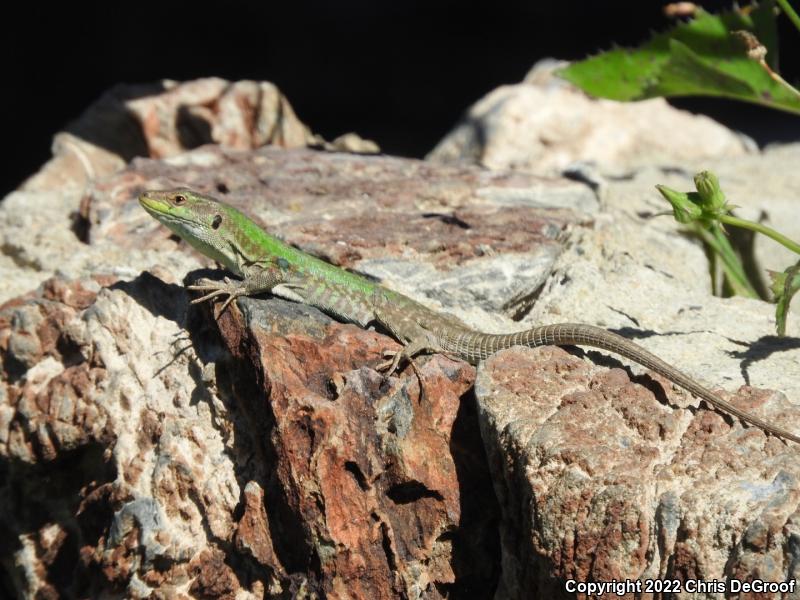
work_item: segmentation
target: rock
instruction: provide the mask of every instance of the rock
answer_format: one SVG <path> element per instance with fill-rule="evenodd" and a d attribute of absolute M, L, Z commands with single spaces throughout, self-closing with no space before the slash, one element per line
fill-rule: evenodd
<path fill-rule="evenodd" d="M 476 390 L 483 431 L 502 514 L 503 573 L 498 598 L 567 597 L 563 581 L 728 579 L 795 580 L 793 499 L 799 488 L 794 467 L 796 448 L 695 406 L 697 402 L 661 382 L 647 400 L 632 389 L 631 380 L 642 383 L 643 371 L 633 364 L 627 375 L 582 374 L 583 364 L 554 351 L 511 351 L 492 358 L 479 372 Z M 725 145 L 712 150 L 701 144 L 690 152 L 659 156 L 657 146 L 647 146 L 648 127 L 634 127 L 631 147 L 579 154 L 591 147 L 554 143 L 555 152 L 546 154 L 527 136 L 526 124 L 541 117 L 541 131 L 575 121 L 551 115 L 566 108 L 577 92 L 535 74 L 536 83 L 496 92 L 472 111 L 488 142 L 477 149 L 457 140 L 470 127 L 465 125 L 431 155 L 442 160 L 445 150 L 488 166 L 521 172 L 558 170 L 576 160 L 591 160 L 596 168 L 573 168 L 573 174 L 596 188 L 602 201 L 591 228 L 573 228 L 565 251 L 559 253 L 535 302 L 518 326 L 569 321 L 590 322 L 626 335 L 714 389 L 724 388 L 735 404 L 766 419 L 793 428 L 800 392 L 797 318 L 789 317 L 791 332 L 785 340 L 774 337 L 774 306 L 750 299 L 711 297 L 707 262 L 671 217 L 651 218 L 668 207 L 653 188 L 657 182 L 686 191 L 693 189 L 692 174 L 706 168 L 718 173 L 729 201 L 757 220 L 762 213 L 790 238 L 799 239 L 792 192 L 797 186 L 795 146 L 766 149 L 763 156 Z M 797 259 L 765 237 L 756 240 L 756 255 L 762 265 L 780 271 Z M 592 102 L 593 110 L 606 111 L 608 128 L 625 132 L 637 107 Z M 709 123 L 681 124 L 699 140 L 724 139 L 700 131 Z M 536 94 L 537 110 L 515 110 Z M 744 542 L 753 530 L 760 533 L 756 550 Z M 590 354 L 597 363 L 620 366 L 619 361 Z"/>
<path fill-rule="evenodd" d="M 797 447 L 709 411 L 677 408 L 688 400 L 664 380 L 655 376 L 632 377 L 622 369 L 594 367 L 558 348 L 512 349 L 491 357 L 479 371 L 475 389 L 481 408 L 482 430 L 503 516 L 501 527 L 503 570 L 499 598 L 567 597 L 564 581 L 678 580 L 682 582 L 756 578 L 779 582 L 798 578 L 793 547 L 800 531 L 796 523 L 796 508 L 800 485 Z M 783 394 L 743 386 L 736 394 L 722 394 L 739 407 L 772 422 L 791 427 L 797 410 Z M 685 589 L 676 598 L 696 597 Z"/>
<path fill-rule="evenodd" d="M 27 180 L 20 188 L 31 191 L 83 188 L 89 182 L 115 172 L 136 156 L 163 158 L 176 156 L 187 150 L 212 142 L 228 148 L 253 149 L 267 144 L 290 148 L 325 143 L 298 120 L 287 100 L 274 85 L 268 82 L 243 81 L 231 82 L 218 78 L 206 78 L 182 83 L 166 80 L 156 84 L 118 85 L 105 94 L 54 140 L 53 157 L 38 173 Z M 357 147 L 357 140 L 350 144 Z"/>
<path fill-rule="evenodd" d="M 200 323 L 197 310 L 187 315 L 184 290 L 146 276 L 92 293 L 92 282 L 53 281 L 38 296 L 6 306 L 0 314 L 4 376 L 0 452 L 8 469 L 2 490 L 7 510 L 0 519 L 3 540 L 18 540 L 5 549 L 37 576 L 20 583 L 19 592 L 26 595 L 59 589 L 60 581 L 75 595 L 95 595 L 110 586 L 126 589 L 128 595 L 172 594 L 189 581 L 192 592 L 213 597 L 257 597 L 264 591 L 279 595 L 304 586 L 309 593 L 369 598 L 427 595 L 466 586 L 488 595 L 496 579 L 497 562 L 490 554 L 496 512 L 492 495 L 462 496 L 488 487 L 487 471 L 475 462 L 480 446 L 475 415 L 461 399 L 472 386 L 473 368 L 440 356 L 421 364 L 425 395 L 413 374 L 387 380 L 371 369 L 391 341 L 378 334 L 334 322 L 313 309 L 279 300 L 246 300 L 220 320 L 223 340 L 242 354 L 231 357 L 206 334 L 183 348 L 175 346 L 178 323 Z"/>
<path fill-rule="evenodd" d="M 400 288 L 427 295 L 431 299 L 457 308 L 459 301 L 514 315 L 542 282 L 561 247 L 558 238 L 571 223 L 589 222 L 598 205 L 593 193 L 582 184 L 565 180 L 507 173 L 491 173 L 472 167 L 435 167 L 420 161 L 387 157 L 364 157 L 304 150 L 281 151 L 265 148 L 251 154 L 206 147 L 184 156 L 184 164 L 139 160 L 132 169 L 111 180 L 97 183 L 81 214 L 88 225 L 91 246 L 110 246 L 138 256 L 140 251 L 159 250 L 144 257 L 178 273 L 186 271 L 186 260 L 211 265 L 184 244 L 189 259 L 176 252 L 169 232 L 141 210 L 131 198 L 147 187 L 166 188 L 185 185 L 222 198 L 263 223 L 284 240 L 339 265 L 380 278 Z M 503 288 L 486 284 L 489 271 L 503 283 Z M 450 289 L 441 287 L 445 278 Z M 499 256 L 514 257 L 501 262 Z"/>
<path fill-rule="evenodd" d="M 216 323 L 204 309 L 190 309 L 179 278 L 209 263 L 144 214 L 135 199 L 140 190 L 182 183 L 220 195 L 265 222 L 289 241 L 357 270 L 384 270 L 400 282 L 405 273 L 423 269 L 465 284 L 463 294 L 490 307 L 504 298 L 476 275 L 482 263 L 518 287 L 520 297 L 529 297 L 559 253 L 559 236 L 574 223 L 590 221 L 596 203 L 587 187 L 574 182 L 464 168 L 434 167 L 418 161 L 266 148 L 247 152 L 205 146 L 170 162 L 145 160 L 90 186 L 73 222 L 26 211 L 26 200 L 40 192 L 20 191 L 4 207 L 18 255 L 41 272 L 59 262 L 59 272 L 35 292 L 8 301 L 0 312 L 0 352 L 3 382 L 0 393 L 0 463 L 16 465 L 0 488 L 9 509 L 0 524 L 7 551 L 21 566 L 10 571 L 16 595 L 30 596 L 64 588 L 76 595 L 96 595 L 113 587 L 133 597 L 188 591 L 213 597 L 340 594 L 352 597 L 438 597 L 463 594 L 490 595 L 498 579 L 497 513 L 470 395 L 474 369 L 444 357 L 419 359 L 426 395 L 410 370 L 388 380 L 374 371 L 384 349 L 397 346 L 386 336 L 333 322 L 315 310 L 281 301 L 245 300 Z M 57 495 L 46 494 L 53 468 L 66 475 Z M 15 489 L 24 489 L 37 516 L 29 515 Z M 506 254 L 520 257 L 504 266 L 497 257 Z M 371 223 L 357 216 L 372 209 Z M 75 222 L 83 235 L 74 240 Z M 53 245 L 40 243 L 46 232 Z"/>
<path fill-rule="evenodd" d="M 706 255 L 669 220 L 644 218 L 663 208 L 642 168 L 623 180 L 604 177 L 604 169 L 574 168 L 570 179 L 394 158 L 268 147 L 244 149 L 207 145 L 164 159 L 139 159 L 86 185 L 52 191 L 44 176 L 7 198 L 0 210 L 0 233 L 9 287 L 0 310 L 0 541 L 3 560 L 2 593 L 24 597 L 81 596 L 256 598 L 266 597 L 449 598 L 562 596 L 564 577 L 795 577 L 792 502 L 798 488 L 791 458 L 798 449 L 699 406 L 696 400 L 642 369 L 592 350 L 583 360 L 556 349 L 505 351 L 481 367 L 473 394 L 474 369 L 444 356 L 419 357 L 420 381 L 409 367 L 388 379 L 374 370 L 384 350 L 398 346 L 383 334 L 335 322 L 312 309 L 273 298 L 242 298 L 216 320 L 209 305 L 193 307 L 183 286 L 213 266 L 142 211 L 134 198 L 144 189 L 188 186 L 229 201 L 290 243 L 349 269 L 360 271 L 487 331 L 515 331 L 546 322 L 587 321 L 625 334 L 756 414 L 792 428 L 797 419 L 800 326 L 793 320 L 786 340 L 772 339 L 773 306 L 752 300 L 711 298 Z M 180 153 L 175 130 L 148 124 L 152 146 Z M 228 140 L 254 140 L 233 125 Z M 252 99 L 247 85 L 235 93 Z"/>
<path fill-rule="evenodd" d="M 186 316 L 185 291 L 146 275 L 132 282 L 91 281 L 54 279 L 32 296 L 6 304 L 1 309 L 2 407 L 0 454 L 4 466 L 2 532 L 8 556 L 25 557 L 16 569 L 7 572 L 19 596 L 32 596 L 52 590 L 75 596 L 94 596 L 119 585 L 135 598 L 156 587 L 167 593 L 188 580 L 189 561 L 207 547 L 207 536 L 229 537 L 239 493 L 235 477 L 219 468 L 226 442 L 219 427 L 213 427 L 211 414 L 223 406 L 216 393 L 200 385 L 200 370 L 189 366 L 195 358 L 175 344 Z M 22 346 L 12 343 L 14 337 L 27 336 L 32 342 Z"/>
<path fill-rule="evenodd" d="M 650 191 L 656 183 L 662 183 L 678 190 L 689 191 L 695 189 L 692 179 L 695 172 L 702 170 L 710 170 L 719 176 L 721 186 L 730 204 L 736 206 L 733 213 L 738 216 L 766 224 L 793 240 L 800 240 L 800 221 L 797 217 L 797 204 L 795 191 L 799 180 L 796 167 L 800 162 L 800 143 L 769 146 L 761 153 L 708 159 L 693 166 L 692 170 L 643 168 L 637 170 L 628 180 L 609 183 L 619 192 L 608 196 L 627 204 L 628 210 L 655 211 L 660 204 L 659 210 L 664 210 L 666 203 Z M 754 242 L 757 264 L 755 270 L 766 279 L 766 270 L 783 271 L 798 260 L 797 255 L 766 236 L 756 234 Z M 737 243 L 737 234 L 741 234 L 743 230 L 731 227 L 732 242 Z"/>
<path fill-rule="evenodd" d="M 491 169 L 514 169 L 546 174 L 560 173 L 575 163 L 594 163 L 606 172 L 624 173 L 641 166 L 665 164 L 693 166 L 703 160 L 741 155 L 753 150 L 754 144 L 710 119 L 673 108 L 660 98 L 637 102 L 626 103 L 590 98 L 581 91 L 553 75 L 554 69 L 565 64 L 555 61 L 544 61 L 535 65 L 523 83 L 499 87 L 473 105 L 462 120 L 428 155 L 428 160 L 445 163 L 462 162 L 481 165 Z"/>
<path fill-rule="evenodd" d="M 176 157 L 188 149 L 212 142 L 228 148 L 251 149 L 266 145 L 277 145 L 282 147 L 327 146 L 326 142 L 298 120 L 287 100 L 274 85 L 268 82 L 241 81 L 232 83 L 218 78 L 208 78 L 184 83 L 165 81 L 158 84 L 118 85 L 104 95 L 53 140 L 53 158 L 4 200 L 0 209 L 0 278 L 7 282 L 0 294 L 0 302 L 30 290 L 54 275 L 57 270 L 75 279 L 97 271 L 128 271 L 120 274 L 131 278 L 143 268 L 110 247 L 97 254 L 87 253 L 83 238 L 92 229 L 78 216 L 87 186 L 122 169 L 134 157 L 151 156 L 161 158 Z M 376 152 L 377 146 L 352 134 L 347 134 L 333 145 L 354 152 Z"/>
<path fill-rule="evenodd" d="M 486 471 L 469 471 L 468 454 L 450 449 L 455 445 L 478 443 L 474 414 L 467 426 L 467 439 L 454 426 L 465 413 L 459 401 L 472 385 L 473 369 L 440 356 L 421 365 L 424 394 L 411 368 L 402 378 L 387 380 L 373 370 L 388 342 L 383 336 L 348 325 L 336 324 L 313 309 L 278 300 L 266 302 L 248 299 L 240 303 L 241 310 L 222 315 L 219 328 L 230 347 L 240 349 L 241 375 L 252 380 L 252 413 L 263 421 L 266 463 L 271 465 L 268 513 L 282 517 L 273 527 L 279 532 L 285 562 L 296 572 L 312 571 L 320 593 L 359 598 L 438 597 L 438 591 L 468 582 L 488 594 L 494 566 L 482 547 L 470 547 L 470 539 L 479 539 L 493 513 L 493 498 L 485 496 L 465 504 L 466 489 L 486 484 Z"/>

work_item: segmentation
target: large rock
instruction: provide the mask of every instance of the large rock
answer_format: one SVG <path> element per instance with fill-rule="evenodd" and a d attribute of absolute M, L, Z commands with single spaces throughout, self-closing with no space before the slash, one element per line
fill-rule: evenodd
<path fill-rule="evenodd" d="M 522 83 L 498 87 L 470 107 L 461 121 L 428 155 L 429 160 L 448 163 L 458 162 L 481 165 L 493 169 L 516 169 L 548 174 L 559 173 L 576 163 L 592 163 L 609 172 L 625 172 L 637 167 L 664 164 L 692 165 L 707 159 L 742 155 L 754 148 L 752 143 L 709 118 L 674 109 L 663 98 L 627 103 L 592 99 L 583 92 L 552 74 L 553 70 L 564 63 L 544 61 L 535 66 Z"/>
<path fill-rule="evenodd" d="M 562 248 L 558 238 L 572 223 L 588 221 L 597 205 L 591 190 L 575 182 L 465 168 L 434 167 L 418 161 L 293 150 L 234 151 L 208 146 L 171 161 L 139 160 L 130 168 L 94 184 L 76 209 L 83 242 L 71 240 L 71 222 L 44 221 L 53 241 L 47 248 L 37 243 L 40 226 L 17 238 L 19 253 L 49 265 L 62 253 L 60 272 L 36 292 L 7 301 L 0 313 L 0 350 L 3 372 L 0 456 L 10 467 L 1 492 L 10 500 L 1 525 L 13 561 L 5 566 L 17 594 L 99 595 L 103 590 L 122 589 L 128 596 L 171 595 L 182 589 L 211 597 L 282 595 L 377 598 L 491 595 L 499 578 L 497 511 L 470 394 L 475 369 L 443 357 L 419 361 L 423 390 L 410 369 L 388 380 L 374 370 L 384 349 L 397 347 L 387 336 L 336 323 L 314 310 L 280 301 L 244 300 L 217 321 L 204 309 L 190 309 L 180 280 L 186 272 L 213 264 L 176 240 L 137 206 L 139 190 L 183 184 L 223 196 L 292 242 L 350 268 L 404 274 L 420 270 L 453 280 L 470 303 L 496 311 L 506 294 L 475 275 L 482 269 L 519 297 L 516 311 L 541 283 Z M 5 206 L 9 221 L 23 223 L 27 195 L 44 193 L 22 191 Z M 66 475 L 55 495 L 46 494 L 53 468 Z M 447 300 L 440 282 L 433 281 L 429 303 Z M 498 256 L 518 257 L 503 265 Z"/>
<path fill-rule="evenodd" d="M 216 143 L 224 147 L 248 149 L 269 145 L 291 148 L 320 143 L 319 139 L 295 115 L 288 101 L 274 85 L 268 82 L 243 81 L 231 82 L 218 78 L 206 78 L 182 83 L 166 80 L 156 84 L 118 85 L 105 94 L 62 132 L 54 137 L 53 158 L 20 187 L 27 190 L 50 190 L 76 187 L 83 188 L 87 183 L 123 168 L 135 156 L 167 158 L 208 143 Z"/>
<path fill-rule="evenodd" d="M 83 238 L 91 231 L 79 214 L 79 206 L 89 184 L 115 173 L 137 156 L 180 160 L 180 155 L 187 150 L 213 142 L 223 148 L 244 150 L 268 146 L 287 148 L 317 147 L 359 153 L 374 153 L 379 150 L 374 143 L 348 133 L 328 143 L 298 120 L 288 101 L 274 85 L 268 82 L 243 81 L 231 82 L 218 78 L 206 78 L 182 83 L 167 80 L 156 84 L 118 85 L 105 94 L 64 130 L 54 137 L 53 157 L 4 201 L 0 210 L 0 278 L 6 283 L 0 291 L 0 302 L 34 288 L 57 272 L 78 276 L 100 270 L 118 270 L 121 276 L 129 278 L 148 265 L 137 265 L 127 259 L 124 250 L 107 247 L 102 253 L 88 254 Z"/>
<path fill-rule="evenodd" d="M 564 595 L 564 578 L 794 577 L 795 448 L 706 409 L 663 379 L 595 351 L 580 360 L 560 350 L 510 350 L 481 366 L 473 394 L 474 369 L 444 356 L 418 358 L 421 380 L 409 368 L 388 379 L 374 371 L 383 350 L 397 347 L 388 336 L 335 322 L 312 309 L 273 299 L 241 299 L 216 320 L 207 306 L 191 307 L 181 281 L 212 265 L 143 212 L 134 199 L 142 189 L 186 185 L 230 201 L 289 242 L 347 268 L 382 278 L 386 284 L 488 331 L 513 331 L 541 323 L 586 320 L 634 339 L 743 407 L 791 429 L 798 418 L 800 329 L 793 319 L 786 341 L 772 339 L 773 307 L 760 301 L 710 298 L 705 254 L 667 219 L 644 218 L 662 205 L 647 179 L 606 180 L 583 171 L 588 184 L 522 172 L 295 149 L 234 149 L 209 145 L 165 159 L 140 159 L 83 187 L 49 188 L 46 177 L 9 197 L 0 209 L 0 233 L 11 279 L 0 313 L 0 478 L 3 592 L 24 597 L 74 596 L 456 598 Z"/>
<path fill-rule="evenodd" d="M 556 348 L 508 350 L 491 357 L 479 371 L 475 389 L 481 411 L 481 424 L 502 514 L 501 531 L 503 567 L 499 598 L 570 598 L 565 582 L 676 580 L 682 582 L 673 597 L 692 598 L 695 581 L 762 580 L 780 582 L 800 578 L 795 547 L 800 535 L 797 507 L 800 490 L 798 448 L 710 411 L 693 409 L 688 397 L 659 376 L 634 377 L 620 368 L 597 367 Z M 783 394 L 744 386 L 736 394 L 722 393 L 734 405 L 780 426 L 796 429 L 798 409 Z"/>
<path fill-rule="evenodd" d="M 626 373 L 588 370 L 585 364 L 554 350 L 512 351 L 495 356 L 479 370 L 476 391 L 484 437 L 502 513 L 503 574 L 498 594 L 499 598 L 569 597 L 564 582 L 661 579 L 724 581 L 728 578 L 795 581 L 796 543 L 797 449 L 752 428 L 696 408 L 696 402 L 659 378 L 652 379 L 635 366 Z M 592 101 L 538 67 L 523 84 L 494 91 L 471 109 L 467 118 L 429 155 L 432 160 L 527 172 L 554 172 L 565 169 L 596 186 L 602 205 L 592 228 L 575 228 L 524 323 L 585 321 L 606 327 L 635 339 L 746 410 L 795 431 L 800 393 L 800 361 L 797 319 L 790 313 L 790 335 L 782 340 L 774 336 L 774 306 L 740 297 L 721 300 L 709 296 L 708 265 L 671 217 L 652 218 L 669 208 L 653 187 L 658 183 L 685 190 L 693 189 L 692 174 L 706 168 L 718 173 L 729 200 L 745 216 L 766 222 L 795 240 L 800 238 L 800 221 L 795 219 L 798 145 L 770 148 L 763 154 L 751 152 L 736 135 L 707 120 L 676 111 L 660 101 L 632 104 Z M 755 255 L 762 268 L 783 270 L 798 258 L 763 236 L 756 237 Z M 591 352 L 594 362 L 619 367 L 620 363 Z M 684 586 L 678 597 L 694 597 Z"/>

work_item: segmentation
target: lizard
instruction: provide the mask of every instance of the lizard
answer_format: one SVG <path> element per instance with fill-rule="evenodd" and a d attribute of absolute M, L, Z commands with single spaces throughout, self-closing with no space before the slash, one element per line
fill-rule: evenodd
<path fill-rule="evenodd" d="M 191 301 L 195 304 L 226 295 L 218 316 L 238 297 L 268 293 L 312 306 L 340 320 L 354 323 L 363 328 L 376 324 L 389 332 L 403 346 L 390 360 L 378 367 L 390 376 L 405 359 L 416 369 L 413 359 L 417 354 L 441 352 L 475 364 L 500 350 L 515 346 L 536 347 L 546 345 L 588 346 L 613 352 L 661 375 L 720 411 L 782 439 L 800 443 L 800 437 L 736 407 L 654 354 L 624 337 L 600 327 L 577 323 L 545 325 L 510 334 L 488 334 L 473 329 L 454 316 L 436 311 L 363 275 L 343 269 L 292 246 L 270 234 L 233 206 L 188 189 L 144 191 L 139 197 L 140 205 L 154 218 L 201 253 L 222 265 L 239 279 L 202 279 L 187 288 L 205 294 Z"/>

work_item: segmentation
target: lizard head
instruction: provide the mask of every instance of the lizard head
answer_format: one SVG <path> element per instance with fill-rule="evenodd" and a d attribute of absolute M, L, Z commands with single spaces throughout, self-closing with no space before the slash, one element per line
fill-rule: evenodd
<path fill-rule="evenodd" d="M 152 216 L 203 254 L 221 263 L 235 273 L 239 273 L 236 240 L 232 238 L 236 230 L 230 223 L 244 217 L 233 208 L 212 198 L 184 188 L 174 190 L 146 191 L 139 196 L 139 203 Z"/>

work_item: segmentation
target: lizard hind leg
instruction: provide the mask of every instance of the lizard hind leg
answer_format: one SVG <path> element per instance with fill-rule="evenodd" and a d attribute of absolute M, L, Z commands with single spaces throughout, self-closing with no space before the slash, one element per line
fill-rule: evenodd
<path fill-rule="evenodd" d="M 417 354 L 428 351 L 436 351 L 431 347 L 426 339 L 418 339 L 410 342 L 399 351 L 387 350 L 384 351 L 384 356 L 390 359 L 377 366 L 377 371 L 383 371 L 387 377 L 394 373 L 403 361 L 407 360 L 416 375 L 420 391 L 420 402 L 426 397 L 423 382 L 423 378 L 414 358 Z"/>
<path fill-rule="evenodd" d="M 414 356 L 427 351 L 433 351 L 426 339 L 413 340 L 407 344 L 399 351 L 387 350 L 383 353 L 385 357 L 390 359 L 378 365 L 376 370 L 385 372 L 385 376 L 389 376 L 396 372 L 401 363 L 406 360 L 410 363 L 419 378 L 419 372 L 413 360 Z"/>

